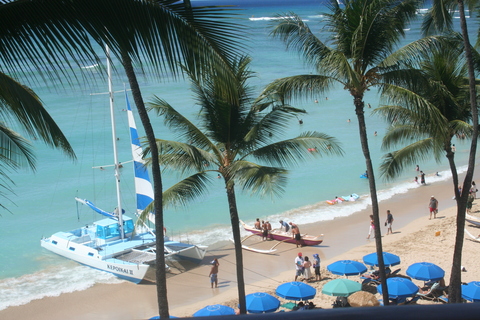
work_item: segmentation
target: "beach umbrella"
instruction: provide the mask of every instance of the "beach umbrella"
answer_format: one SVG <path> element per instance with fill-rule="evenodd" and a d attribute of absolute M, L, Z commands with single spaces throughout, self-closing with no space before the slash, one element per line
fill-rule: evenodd
<path fill-rule="evenodd" d="M 400 264 L 400 257 L 394 254 L 386 252 L 383 252 L 383 258 L 385 267 L 386 266 L 392 266 Z M 376 252 L 363 256 L 363 261 L 366 265 L 377 266 L 378 266 L 378 257 Z"/>
<path fill-rule="evenodd" d="M 276 290 L 276 294 L 281 297 L 288 300 L 293 300 L 297 301 L 304 300 L 308 300 L 314 298 L 316 294 L 316 289 L 308 284 L 301 282 L 293 281 L 295 282 L 290 282 L 279 285 Z"/>
<path fill-rule="evenodd" d="M 279 308 L 280 304 L 279 300 L 273 296 L 267 293 L 262 292 L 259 292 L 246 295 L 246 308 L 248 312 L 253 313 L 263 313 L 274 312 Z"/>
<path fill-rule="evenodd" d="M 393 278 L 388 278 L 387 283 L 389 298 L 394 299 L 411 297 L 417 293 L 419 289 L 416 284 L 415 284 L 410 280 L 406 278 L 400 277 L 395 277 Z M 382 289 L 381 285 L 378 285 L 377 289 L 380 294 L 382 294 Z"/>
<path fill-rule="evenodd" d="M 160 319 L 161 319 L 160 316 L 156 316 L 149 318 L 149 320 Z M 179 317 L 171 316 L 170 314 L 169 318 L 177 318 Z"/>
<path fill-rule="evenodd" d="M 462 285 L 461 287 L 462 293 L 462 298 L 467 299 L 465 300 L 476 302 L 480 302 L 480 281 L 474 281 L 470 282 L 466 285 Z"/>
<path fill-rule="evenodd" d="M 359 262 L 351 260 L 341 260 L 336 262 L 335 262 L 327 266 L 327 270 L 334 274 L 341 275 L 349 276 L 350 275 L 358 275 L 363 273 L 367 271 L 367 267 L 363 264 Z"/>
<path fill-rule="evenodd" d="M 363 307 L 378 306 L 381 304 L 380 303 L 373 293 L 372 295 L 372 293 L 365 291 L 358 291 L 348 296 L 348 297 L 347 301 L 351 307 Z"/>
<path fill-rule="evenodd" d="M 330 281 L 324 285 L 322 289 L 322 293 L 333 296 L 340 296 L 347 297 L 352 294 L 362 289 L 362 285 L 355 281 L 347 279 L 336 279 L 331 281 Z"/>
<path fill-rule="evenodd" d="M 418 262 L 420 263 L 415 263 L 408 267 L 405 273 L 412 278 L 419 280 L 428 281 L 434 281 L 441 280 L 445 275 L 445 271 L 441 268 L 433 263 L 425 262 Z"/>
<path fill-rule="evenodd" d="M 209 305 L 199 310 L 193 314 L 194 317 L 209 316 L 214 316 L 231 315 L 235 315 L 235 311 L 233 308 L 223 305 L 218 304 L 214 305 Z"/>

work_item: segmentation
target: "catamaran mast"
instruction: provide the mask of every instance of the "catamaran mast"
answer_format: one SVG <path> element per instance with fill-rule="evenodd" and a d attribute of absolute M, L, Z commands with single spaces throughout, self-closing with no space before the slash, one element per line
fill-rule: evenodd
<path fill-rule="evenodd" d="M 118 216 L 119 231 L 121 239 L 124 239 L 123 221 L 122 212 L 121 202 L 120 181 L 119 163 L 118 158 L 116 129 L 114 107 L 114 96 L 112 83 L 111 62 L 109 47 L 106 45 L 107 68 L 108 80 L 108 84 L 110 100 L 110 110 L 112 130 L 113 153 L 114 155 L 114 170 L 116 182 L 117 204 L 116 212 Z"/>

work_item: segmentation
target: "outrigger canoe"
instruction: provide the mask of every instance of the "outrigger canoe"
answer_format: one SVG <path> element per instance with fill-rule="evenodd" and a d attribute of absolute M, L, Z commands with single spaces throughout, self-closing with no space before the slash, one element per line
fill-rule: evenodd
<path fill-rule="evenodd" d="M 282 242 L 295 244 L 296 242 L 291 233 L 276 229 L 274 229 L 269 232 L 268 238 L 274 240 Z M 306 234 L 301 234 L 301 242 L 302 246 L 312 246 L 322 244 L 324 235 L 315 236 Z M 254 227 L 246 224 L 240 220 L 240 222 L 245 230 L 259 236 L 263 236 L 262 230 L 255 229 Z"/>

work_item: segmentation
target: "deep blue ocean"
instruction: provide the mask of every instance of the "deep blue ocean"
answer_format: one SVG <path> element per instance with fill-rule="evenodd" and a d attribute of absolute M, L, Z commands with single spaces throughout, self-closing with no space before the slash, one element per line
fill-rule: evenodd
<path fill-rule="evenodd" d="M 40 239 L 56 232 L 70 230 L 99 218 L 91 210 L 76 203 L 73 197 L 87 198 L 104 209 L 111 210 L 116 206 L 113 171 L 107 167 L 103 170 L 92 169 L 96 166 L 106 166 L 113 163 L 108 96 L 102 93 L 107 91 L 106 79 L 70 89 L 55 88 L 50 84 L 31 84 L 73 146 L 78 159 L 74 162 L 59 151 L 47 147 L 39 141 L 32 141 L 37 161 L 36 171 L 11 172 L 10 176 L 15 182 L 14 191 L 3 204 L 11 211 L 1 211 L 0 254 L 0 310 L 13 305 L 21 305 L 35 299 L 88 288 L 94 284 L 120 281 L 111 275 L 82 266 L 53 254 L 40 247 Z M 369 203 L 367 179 L 358 178 L 365 170 L 365 163 L 359 142 L 358 127 L 351 96 L 339 86 L 324 96 L 298 101 L 294 105 L 309 112 L 302 117 L 303 124 L 293 120 L 284 138 L 292 137 L 306 131 L 319 131 L 335 137 L 340 141 L 345 153 L 343 157 L 325 157 L 291 168 L 287 188 L 280 198 L 259 198 L 237 191 L 239 215 L 242 220 L 250 222 L 257 218 L 273 221 L 275 225 L 279 218 L 294 220 L 303 224 L 348 215 L 365 208 Z M 194 5 L 228 4 L 239 6 L 239 22 L 248 27 L 248 53 L 253 59 L 251 70 L 257 73 L 251 83 L 259 93 L 264 85 L 279 77 L 315 72 L 304 65 L 296 53 L 286 51 L 283 43 L 268 37 L 270 31 L 269 24 L 275 15 L 294 12 L 304 18 L 313 30 L 321 31 L 324 8 L 321 1 L 313 0 L 290 1 L 276 0 L 248 1 L 242 0 L 230 1 L 196 0 Z M 165 211 L 165 223 L 170 236 L 179 240 L 210 245 L 231 237 L 226 196 L 221 180 L 213 179 L 209 194 L 185 208 Z M 167 80 L 161 83 L 139 74 L 139 80 L 144 98 L 147 102 L 156 94 L 194 121 L 197 108 L 190 92 L 188 82 Z M 370 149 L 376 170 L 385 152 L 379 147 L 387 125 L 383 120 L 371 115 L 371 111 L 380 104 L 378 94 L 372 90 L 364 98 L 373 108 L 366 110 Z M 115 102 L 120 162 L 131 160 L 125 105 L 122 93 L 117 93 Z M 395 180 L 387 183 L 376 174 L 380 201 L 419 186 L 413 182 L 416 171 L 414 167 Z M 134 211 L 133 169 L 126 163 L 122 172 L 122 196 L 126 212 Z M 433 161 L 418 163 L 427 176 L 427 182 L 450 178 L 447 161 L 438 164 Z M 338 206 L 327 206 L 326 200 L 355 193 L 361 196 L 359 201 Z M 420 14 L 407 30 L 403 45 L 420 38 Z M 464 169 L 469 147 L 468 141 L 456 141 L 458 166 Z M 173 139 L 173 135 L 163 125 L 163 121 L 152 114 L 151 118 L 158 138 Z M 165 171 L 162 178 L 166 189 L 181 178 L 176 173 Z M 121 73 L 114 78 L 114 90 L 121 91 L 127 79 Z M 143 129 L 137 116 L 137 125 L 142 136 Z M 442 172 L 441 177 L 434 177 L 435 172 Z M 117 71 L 122 70 L 117 62 Z"/>

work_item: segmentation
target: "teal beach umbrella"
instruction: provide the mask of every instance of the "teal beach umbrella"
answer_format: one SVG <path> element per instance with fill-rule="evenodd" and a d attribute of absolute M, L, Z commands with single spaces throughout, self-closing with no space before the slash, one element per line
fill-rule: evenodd
<path fill-rule="evenodd" d="M 362 290 L 362 285 L 355 281 L 347 279 L 336 279 L 331 281 L 330 281 L 324 285 L 322 289 L 322 293 L 333 296 L 340 296 L 347 297 L 353 293 Z"/>

